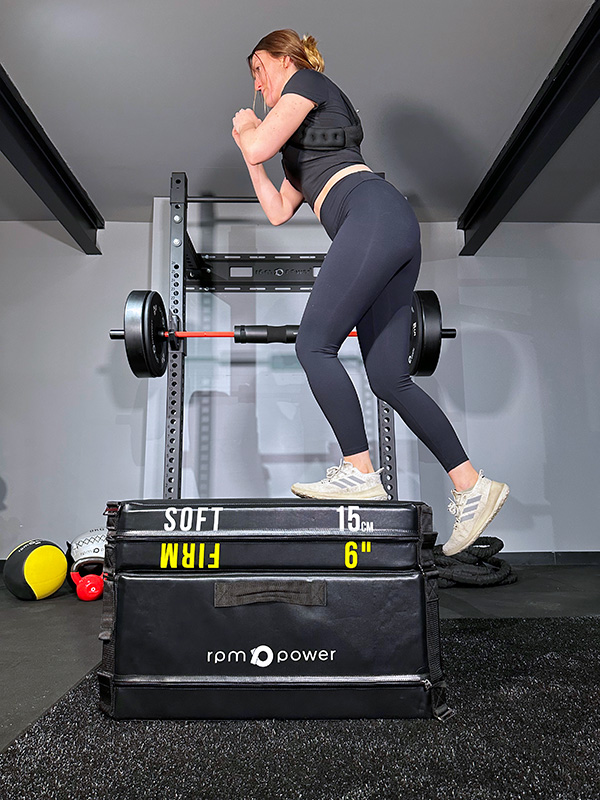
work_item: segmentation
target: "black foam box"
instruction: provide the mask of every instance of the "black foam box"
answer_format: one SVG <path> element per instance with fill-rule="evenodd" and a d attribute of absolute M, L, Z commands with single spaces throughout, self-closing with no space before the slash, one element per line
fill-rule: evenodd
<path fill-rule="evenodd" d="M 228 500 L 128 501 L 108 504 L 102 627 L 103 661 L 99 676 L 101 709 L 114 718 L 175 719 L 306 718 L 444 718 L 448 716 L 440 643 L 437 578 L 432 552 L 435 539 L 430 506 L 415 502 L 373 502 L 356 505 L 320 501 Z"/>

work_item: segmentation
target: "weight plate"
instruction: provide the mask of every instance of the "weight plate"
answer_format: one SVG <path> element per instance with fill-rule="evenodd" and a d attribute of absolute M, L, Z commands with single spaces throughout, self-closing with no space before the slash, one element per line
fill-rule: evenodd
<path fill-rule="evenodd" d="M 429 290 L 414 292 L 411 307 L 411 333 L 409 355 L 410 375 L 427 376 L 432 375 L 438 364 L 441 349 L 442 325 L 441 307 L 436 292 Z"/>
<path fill-rule="evenodd" d="M 152 291 L 131 291 L 125 304 L 124 319 L 125 344 L 128 361 L 133 373 L 140 378 L 159 377 L 166 373 L 168 350 L 168 341 L 164 334 L 168 327 L 164 304 L 159 293 Z"/>
<path fill-rule="evenodd" d="M 417 370 L 421 352 L 421 344 L 422 340 L 421 336 L 422 324 L 421 304 L 417 292 L 413 292 L 411 306 L 411 323 L 408 362 L 410 375 L 417 374 Z"/>

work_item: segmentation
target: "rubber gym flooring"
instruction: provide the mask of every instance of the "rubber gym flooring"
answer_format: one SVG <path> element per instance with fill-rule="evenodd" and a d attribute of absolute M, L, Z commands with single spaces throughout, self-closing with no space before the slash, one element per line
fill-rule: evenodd
<path fill-rule="evenodd" d="M 55 596 L 39 602 L 20 601 L 10 594 L 0 579 L 0 618 L 2 622 L 0 657 L 0 684 L 3 688 L 0 698 L 0 751 L 4 748 L 101 660 L 101 644 L 97 639 L 102 602 L 80 602 L 66 584 Z M 524 566 L 512 567 L 519 579 L 515 584 L 488 588 L 455 587 L 440 590 L 440 611 L 442 618 L 545 617 L 600 616 L 600 566 Z"/>

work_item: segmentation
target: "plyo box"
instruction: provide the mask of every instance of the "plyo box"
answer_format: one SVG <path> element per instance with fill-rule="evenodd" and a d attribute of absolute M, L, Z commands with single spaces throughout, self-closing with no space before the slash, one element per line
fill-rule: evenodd
<path fill-rule="evenodd" d="M 109 503 L 102 624 L 103 660 L 99 676 L 101 708 L 112 717 L 154 719 L 326 718 L 444 718 L 448 716 L 441 654 L 436 570 L 433 559 L 434 534 L 430 506 L 416 502 L 366 502 L 361 504 L 292 500 L 150 500 Z"/>

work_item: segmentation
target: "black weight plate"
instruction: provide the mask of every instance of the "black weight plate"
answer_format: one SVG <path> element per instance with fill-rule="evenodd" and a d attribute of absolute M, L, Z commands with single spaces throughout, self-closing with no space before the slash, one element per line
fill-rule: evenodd
<path fill-rule="evenodd" d="M 147 301 L 146 311 L 144 315 L 146 353 L 148 362 L 151 368 L 153 377 L 161 377 L 165 372 L 167 367 L 168 351 L 169 347 L 168 340 L 164 335 L 168 328 L 166 310 L 162 298 L 158 292 L 150 292 Z"/>
<path fill-rule="evenodd" d="M 421 303 L 417 291 L 412 294 L 411 309 L 411 321 L 410 338 L 408 360 L 410 374 L 413 375 L 417 374 L 418 367 L 421 354 L 422 336 L 422 314 Z"/>
<path fill-rule="evenodd" d="M 129 295 L 125 304 L 124 319 L 125 344 L 128 361 L 133 373 L 139 378 L 160 377 L 166 371 L 168 351 L 168 340 L 164 337 L 164 333 L 167 329 L 166 311 L 160 294 L 152 291 L 132 291 Z"/>
<path fill-rule="evenodd" d="M 409 352 L 409 359 L 411 375 L 422 376 L 432 375 L 438 364 L 441 349 L 442 325 L 441 307 L 436 292 L 429 290 L 414 292 L 411 308 L 411 348 Z"/>

